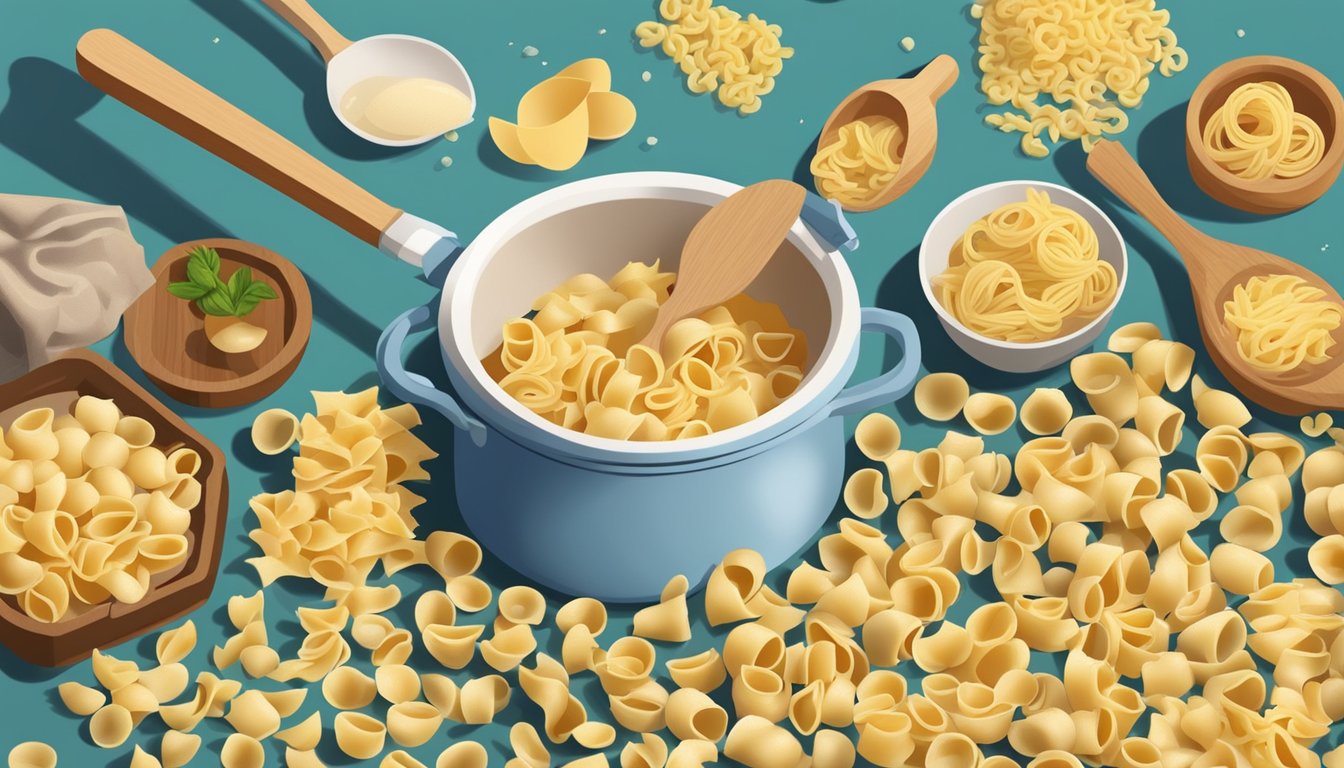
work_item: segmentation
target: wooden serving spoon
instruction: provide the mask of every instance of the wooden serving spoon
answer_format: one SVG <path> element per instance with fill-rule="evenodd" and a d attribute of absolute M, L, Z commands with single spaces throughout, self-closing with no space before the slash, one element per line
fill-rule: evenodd
<path fill-rule="evenodd" d="M 1185 221 L 1163 200 L 1147 176 L 1120 143 L 1104 139 L 1095 146 L 1087 161 L 1087 169 L 1115 194 L 1160 231 L 1181 256 L 1188 270 L 1195 308 L 1205 346 L 1224 376 L 1249 399 L 1271 410 L 1288 415 L 1301 415 L 1319 410 L 1344 408 L 1344 328 L 1333 333 L 1336 344 L 1330 361 L 1281 373 L 1265 372 L 1247 363 L 1240 355 L 1235 333 L 1224 320 L 1224 305 L 1235 288 L 1255 276 L 1282 274 L 1297 276 L 1325 292 L 1325 299 L 1344 305 L 1344 298 L 1326 281 L 1312 271 L 1282 257 L 1208 236 Z"/>
<path fill-rule="evenodd" d="M 872 200 L 861 204 L 842 206 L 847 210 L 858 212 L 870 211 L 884 206 L 906 193 L 924 174 L 931 164 L 936 150 L 938 129 L 935 103 L 957 80 L 959 69 L 955 59 L 946 53 L 936 57 L 912 78 L 883 79 L 860 87 L 842 101 L 827 120 L 818 140 L 818 147 L 824 147 L 833 142 L 841 127 L 861 117 L 882 116 L 889 117 L 901 126 L 906 138 L 897 175 L 883 192 Z"/>
<path fill-rule="evenodd" d="M 723 303 L 743 292 L 771 259 L 800 215 L 807 194 L 805 189 L 791 181 L 769 180 L 746 187 L 717 204 L 697 222 L 684 243 L 673 294 L 660 308 L 653 327 L 639 343 L 660 350 L 666 330 L 677 321 Z"/>

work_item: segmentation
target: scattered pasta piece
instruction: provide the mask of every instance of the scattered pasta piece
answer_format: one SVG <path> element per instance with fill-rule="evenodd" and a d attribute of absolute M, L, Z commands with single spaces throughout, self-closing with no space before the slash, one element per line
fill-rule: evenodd
<path fill-rule="evenodd" d="M 1042 436 L 1059 434 L 1073 417 L 1073 408 L 1066 395 L 1060 389 L 1046 388 L 1036 388 L 1024 402 L 1021 409 L 1020 420 L 1025 429 L 1035 435 Z"/>
<path fill-rule="evenodd" d="M 334 720 L 334 732 L 337 743 L 342 752 L 350 757 L 363 760 L 371 759 L 383 750 L 387 734 L 387 728 L 382 722 L 366 714 L 348 711 L 338 713 Z"/>
<path fill-rule="evenodd" d="M 985 122 L 1005 132 L 1022 132 L 1022 152 L 1033 157 L 1045 157 L 1049 152 L 1042 135 L 1054 141 L 1080 139 L 1088 152 L 1099 138 L 1124 131 L 1128 124 L 1127 108 L 1137 107 L 1150 84 L 1149 74 L 1155 69 L 1167 77 L 1186 68 L 1187 53 L 1177 46 L 1176 34 L 1169 28 L 1170 12 L 1157 9 L 1153 0 L 1067 0 L 1063 2 L 1028 0 L 1022 3 L 993 1 L 971 6 L 980 9 L 979 65 L 982 72 L 981 88 L 991 105 L 1011 105 L 1014 111 L 988 115 Z"/>
<path fill-rule="evenodd" d="M 453 744 L 441 752 L 436 761 L 435 768 L 486 768 L 488 761 L 488 754 L 483 746 L 479 742 L 464 740 Z"/>
<path fill-rule="evenodd" d="M 277 407 L 260 412 L 253 421 L 250 434 L 254 447 L 260 452 L 267 455 L 278 455 L 288 450 L 299 438 L 301 433 L 299 419 L 289 411 Z"/>
<path fill-rule="evenodd" d="M 1319 413 L 1314 416 L 1309 415 L 1303 416 L 1300 422 L 1301 431 L 1308 437 L 1317 438 L 1327 433 L 1328 430 L 1333 427 L 1334 423 L 1332 416 L 1327 413 Z"/>
<path fill-rule="evenodd" d="M 678 64 L 687 78 L 687 88 L 696 93 L 715 93 L 724 106 L 737 109 L 743 115 L 760 110 L 762 96 L 772 91 L 785 59 L 792 58 L 794 50 L 780 44 L 781 28 L 760 19 L 753 13 L 743 19 L 740 14 L 710 0 L 661 0 L 658 7 L 660 21 L 645 21 L 636 26 L 635 34 L 644 48 L 660 46 L 665 54 Z"/>
<path fill-rule="evenodd" d="M 11 749 L 8 755 L 8 763 L 11 768 L 56 768 L 58 759 L 56 750 L 46 743 L 35 741 L 21 742 Z"/>
<path fill-rule="evenodd" d="M 914 402 L 919 412 L 924 416 L 935 421 L 948 421 L 956 417 L 962 410 L 970 395 L 969 386 L 963 377 L 958 374 L 946 373 L 931 373 L 921 378 L 914 389 Z"/>
<path fill-rule="evenodd" d="M 1011 399 L 1002 395 L 984 392 L 972 394 L 963 407 L 963 414 L 969 424 L 976 432 L 986 435 L 1000 434 L 1008 430 L 1016 420 L 1017 408 Z"/>
<path fill-rule="evenodd" d="M 671 579 L 663 589 L 658 603 L 644 608 L 636 612 L 633 618 L 633 632 L 636 636 L 657 640 L 680 643 L 690 640 L 692 636 L 687 600 L 689 583 L 685 575 L 677 575 Z"/>

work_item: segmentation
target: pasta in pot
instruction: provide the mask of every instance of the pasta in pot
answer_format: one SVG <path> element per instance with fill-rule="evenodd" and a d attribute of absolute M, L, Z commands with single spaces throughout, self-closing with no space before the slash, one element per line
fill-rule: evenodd
<path fill-rule="evenodd" d="M 743 424 L 776 407 L 802 383 L 808 348 L 803 333 L 791 327 L 778 307 L 740 295 L 727 303 L 671 325 L 663 339 L 662 352 L 634 343 L 647 332 L 673 287 L 675 273 L 660 272 L 657 266 L 631 262 L 608 281 L 591 274 L 576 276 L 534 302 L 534 314 L 505 323 L 501 347 L 481 362 L 505 393 L 548 421 L 583 433 L 620 440 L 654 441 L 684 439 L 711 434 Z"/>
<path fill-rule="evenodd" d="M 940 303 L 961 325 L 981 336 L 1016 343 L 1039 342 L 1069 334 L 1104 312 L 1118 291 L 1118 276 L 1112 264 L 1099 258 L 1099 242 L 1095 231 L 1079 213 L 1050 201 L 1048 193 L 1029 188 L 1026 201 L 1009 203 L 971 224 L 950 253 L 947 270 L 934 278 L 931 285 Z"/>

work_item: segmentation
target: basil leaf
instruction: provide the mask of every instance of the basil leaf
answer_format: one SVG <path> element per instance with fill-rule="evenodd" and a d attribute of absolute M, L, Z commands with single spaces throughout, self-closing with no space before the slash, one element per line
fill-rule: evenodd
<path fill-rule="evenodd" d="M 254 296 L 260 300 L 272 300 L 278 298 L 276 293 L 268 284 L 258 281 L 252 283 L 248 288 L 245 296 Z"/>
<path fill-rule="evenodd" d="M 210 292 L 211 289 L 201 286 L 194 282 L 172 282 L 167 287 L 168 293 L 178 298 L 190 301 L 194 301 L 201 298 Z"/>
<path fill-rule="evenodd" d="M 205 314 L 217 316 L 235 316 L 236 305 L 225 288 L 216 288 L 198 300 L 198 305 Z"/>
<path fill-rule="evenodd" d="M 189 258 L 199 259 L 208 268 L 217 275 L 221 267 L 221 261 L 218 252 L 212 248 L 198 247 L 189 252 Z"/>
<path fill-rule="evenodd" d="M 227 290 L 232 301 L 236 304 L 243 296 L 248 287 L 252 282 L 251 269 L 248 267 L 240 267 L 234 271 L 229 279 L 227 285 Z"/>
<path fill-rule="evenodd" d="M 218 281 L 216 273 L 200 260 L 196 259 L 189 259 L 187 266 L 187 278 L 193 283 L 207 290 L 207 291 L 217 287 Z"/>
<path fill-rule="evenodd" d="M 245 317 L 255 310 L 260 303 L 260 299 L 246 295 L 237 301 L 235 305 L 235 310 L 234 314 L 239 317 Z"/>

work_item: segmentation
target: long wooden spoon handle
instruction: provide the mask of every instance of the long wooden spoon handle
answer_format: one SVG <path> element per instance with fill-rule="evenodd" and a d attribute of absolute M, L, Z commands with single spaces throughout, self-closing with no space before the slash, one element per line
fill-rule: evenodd
<path fill-rule="evenodd" d="M 1184 255 L 1195 250 L 1209 238 L 1186 222 L 1166 203 L 1143 170 L 1121 144 L 1112 140 L 1100 140 L 1087 158 L 1087 169 L 1110 190 L 1153 225 Z"/>
<path fill-rule="evenodd" d="M 83 77 L 98 88 L 282 192 L 366 242 L 378 246 L 382 232 L 402 213 L 335 171 L 233 105 L 208 90 L 110 29 L 96 29 L 85 34 L 77 44 L 77 67 Z"/>
<path fill-rule="evenodd" d="M 303 35 L 318 51 L 325 61 L 329 62 L 334 56 L 351 45 L 352 41 L 341 34 L 305 0 L 263 0 L 264 4 L 284 19 Z"/>
<path fill-rule="evenodd" d="M 959 74 L 959 68 L 957 62 L 951 55 L 941 54 L 928 63 L 915 77 L 915 82 L 928 89 L 930 101 L 936 101 L 950 89 L 957 79 Z"/>

